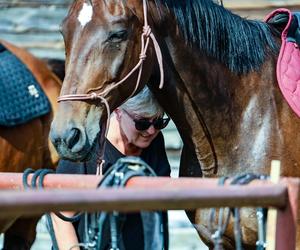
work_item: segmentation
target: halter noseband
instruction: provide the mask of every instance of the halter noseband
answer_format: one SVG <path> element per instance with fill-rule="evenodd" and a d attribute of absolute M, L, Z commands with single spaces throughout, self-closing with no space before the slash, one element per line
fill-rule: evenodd
<path fill-rule="evenodd" d="M 147 15 L 147 7 L 146 0 L 143 0 L 144 24 L 143 28 L 143 32 L 141 35 L 141 52 L 139 58 L 139 62 L 135 66 L 124 78 L 108 87 L 101 92 L 98 92 L 101 87 L 95 88 L 90 90 L 85 94 L 75 94 L 63 95 L 58 97 L 58 102 L 73 101 L 83 101 L 87 102 L 90 101 L 94 101 L 98 104 L 104 103 L 107 113 L 107 120 L 105 128 L 100 129 L 102 130 L 101 135 L 99 140 L 100 148 L 97 161 L 97 174 L 102 174 L 102 167 L 104 162 L 103 160 L 105 139 L 107 134 L 110 122 L 110 115 L 111 113 L 109 105 L 105 97 L 109 92 L 117 87 L 128 79 L 134 72 L 138 70 L 138 75 L 136 84 L 134 89 L 130 96 L 126 100 L 133 96 L 137 90 L 140 84 L 142 70 L 143 68 L 143 63 L 147 57 L 146 53 L 149 45 L 150 37 L 153 43 L 160 70 L 160 81 L 159 88 L 162 89 L 164 82 L 164 75 L 162 58 L 162 54 L 158 43 L 148 24 Z"/>

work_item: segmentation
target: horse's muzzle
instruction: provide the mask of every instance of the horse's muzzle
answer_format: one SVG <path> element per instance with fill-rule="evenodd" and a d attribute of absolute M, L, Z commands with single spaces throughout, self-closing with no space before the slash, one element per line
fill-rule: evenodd
<path fill-rule="evenodd" d="M 52 124 L 50 134 L 50 138 L 57 151 L 61 158 L 68 159 L 74 161 L 81 161 L 85 160 L 91 149 L 91 146 L 88 141 L 84 128 L 81 128 L 73 126 L 68 127 L 60 131 L 56 129 L 55 124 Z"/>

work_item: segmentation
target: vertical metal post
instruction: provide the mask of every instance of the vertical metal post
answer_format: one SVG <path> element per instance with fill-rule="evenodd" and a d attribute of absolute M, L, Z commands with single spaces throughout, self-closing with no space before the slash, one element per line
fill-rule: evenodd
<path fill-rule="evenodd" d="M 288 198 L 286 207 L 282 210 L 278 209 L 277 212 L 276 235 L 275 242 L 276 250 L 289 250 L 300 249 L 300 237 L 299 230 L 297 230 L 298 219 L 299 209 L 299 197 L 300 183 L 299 179 L 293 178 L 283 179 L 282 181 L 288 188 Z"/>

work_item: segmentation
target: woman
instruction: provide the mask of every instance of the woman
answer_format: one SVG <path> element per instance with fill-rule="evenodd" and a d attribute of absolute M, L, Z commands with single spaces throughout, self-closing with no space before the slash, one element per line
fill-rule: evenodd
<path fill-rule="evenodd" d="M 103 169 L 103 173 L 120 158 L 127 156 L 140 156 L 147 164 L 151 166 L 158 176 L 170 176 L 170 166 L 166 155 L 163 136 L 160 130 L 166 127 L 171 118 L 163 118 L 164 112 L 146 86 L 141 92 L 127 101 L 120 107 L 116 109 L 111 118 L 110 125 L 107 136 L 106 145 L 104 156 L 105 164 Z M 82 223 L 74 227 L 71 223 L 63 221 L 53 214 L 51 215 L 56 239 L 59 249 L 67 249 L 78 244 L 78 241 L 82 241 L 83 236 Z M 144 239 L 140 214 L 128 214 L 122 228 L 122 235 L 125 249 L 132 250 L 143 250 Z M 80 174 L 96 174 L 96 155 L 91 160 L 85 163 L 77 163 L 61 160 L 57 169 L 57 173 Z M 163 213 L 165 240 L 165 247 L 167 250 L 168 244 L 167 214 Z M 70 212 L 65 214 L 70 216 Z"/>

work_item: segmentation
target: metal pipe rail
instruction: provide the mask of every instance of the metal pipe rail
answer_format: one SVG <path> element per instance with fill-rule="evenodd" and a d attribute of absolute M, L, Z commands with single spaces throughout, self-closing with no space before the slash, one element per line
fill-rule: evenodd
<path fill-rule="evenodd" d="M 147 188 L 162 188 L 160 187 L 169 188 L 193 188 L 214 187 L 218 186 L 218 178 L 208 178 L 182 177 L 178 178 L 162 177 L 134 177 L 128 181 L 126 187 Z M 95 189 L 100 181 L 102 177 L 95 175 L 89 175 L 67 174 L 49 174 L 44 177 L 43 185 L 45 189 Z M 0 173 L 0 190 L 5 189 L 10 189 L 19 190 L 23 189 L 22 179 L 23 173 Z M 254 180 L 249 186 L 257 185 L 266 186 L 270 185 L 273 186 L 274 184 L 267 180 Z M 28 177 L 28 182 L 30 183 L 33 176 L 31 173 Z M 225 186 L 228 186 L 230 179 L 226 182 Z"/>
<path fill-rule="evenodd" d="M 222 187 L 217 185 L 217 179 L 186 178 L 173 179 L 164 177 L 135 177 L 130 180 L 125 188 L 95 189 L 101 178 L 97 176 L 79 175 L 47 175 L 44 180 L 45 190 L 22 190 L 22 174 L 10 173 L 0 173 L 0 208 L 0 217 L 31 216 L 47 212 L 68 210 L 77 211 L 97 211 L 101 210 L 108 211 L 116 210 L 121 211 L 157 210 L 180 209 L 193 209 L 213 207 L 230 207 L 253 206 L 268 207 L 272 206 L 277 208 L 275 220 L 270 227 L 275 228 L 270 234 L 269 241 L 274 242 L 275 247 L 271 249 L 286 250 L 296 249 L 296 245 L 300 246 L 300 230 L 298 230 L 298 217 L 300 182 L 299 178 L 282 178 L 278 184 L 273 184 L 268 181 L 254 181 L 250 184 L 245 186 L 232 186 L 226 185 Z"/>
<path fill-rule="evenodd" d="M 48 190 L 26 191 L 0 191 L 0 216 L 6 217 L 10 215 L 32 215 L 44 213 L 52 211 L 73 210 L 78 211 L 111 211 L 115 210 L 120 211 L 159 210 L 180 209 L 191 209 L 228 206 L 231 207 L 254 207 L 258 206 L 267 207 L 273 206 L 283 208 L 286 203 L 287 195 L 286 188 L 282 185 L 267 185 L 256 187 L 252 186 L 246 187 L 227 187 L 197 188 L 175 189 L 175 190 L 163 188 L 145 189 L 136 190 L 135 188 L 117 189 L 81 190 Z"/>
<path fill-rule="evenodd" d="M 135 177 L 130 180 L 125 188 L 115 188 L 95 189 L 101 178 L 99 176 L 79 175 L 49 175 L 45 177 L 44 182 L 45 190 L 22 190 L 22 174 L 4 173 L 0 173 L 0 180 L 0 217 L 12 216 L 16 214 L 31 215 L 39 214 L 51 211 L 72 210 L 97 211 L 95 210 L 110 211 L 114 210 L 123 211 L 154 210 L 185 209 L 192 209 L 214 207 L 222 207 L 226 206 L 233 207 L 254 207 L 258 206 L 283 208 L 286 204 L 288 198 L 287 187 L 284 183 L 277 184 L 273 184 L 268 181 L 254 181 L 250 184 L 245 186 L 232 186 L 226 185 L 221 187 L 217 185 L 217 179 L 185 178 L 174 179 L 166 177 Z"/>

